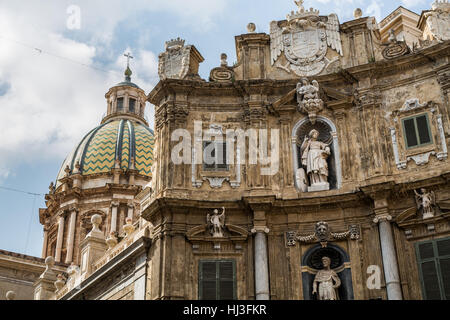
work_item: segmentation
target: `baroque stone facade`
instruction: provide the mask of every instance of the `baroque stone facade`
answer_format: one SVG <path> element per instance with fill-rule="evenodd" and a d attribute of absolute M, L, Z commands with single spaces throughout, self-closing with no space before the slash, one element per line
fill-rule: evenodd
<path fill-rule="evenodd" d="M 447 291 L 450 249 L 450 169 L 448 147 L 450 138 L 449 79 L 450 41 L 446 39 L 448 2 L 436 1 L 432 8 L 420 16 L 400 7 L 378 25 L 373 17 L 363 17 L 361 10 L 355 10 L 355 19 L 341 23 L 335 14 L 322 15 L 315 9 L 305 10 L 302 1 L 295 1 L 298 7 L 283 20 L 270 22 L 270 34 L 255 33 L 255 24 L 249 23 L 247 33 L 236 36 L 237 64 L 229 66 L 223 53 L 220 66 L 211 70 L 209 82 L 198 76 L 198 66 L 204 60 L 198 50 L 181 39 L 170 40 L 160 57 L 159 72 L 161 80 L 145 98 L 139 88 L 128 80 L 107 92 L 108 114 L 101 126 L 90 133 L 67 159 L 57 181 L 47 197 L 47 208 L 39 211 L 45 234 L 43 257 L 49 256 L 71 265 L 60 277 L 45 271 L 34 287 L 54 299 L 364 299 L 444 299 L 450 296 Z M 144 136 L 147 124 L 137 108 L 130 108 L 129 96 L 142 103 L 144 98 L 155 106 L 155 130 Z M 116 156 L 89 155 L 89 147 L 93 142 L 103 146 L 113 145 Z M 106 170 L 86 167 L 86 156 L 102 157 Z M 141 150 L 152 159 L 138 168 L 135 162 Z M 122 97 L 125 101 L 120 113 L 118 99 Z M 42 284 L 56 282 L 53 289 Z M 429 277 L 433 270 L 438 274 L 437 278 Z M 93 174 L 85 170 L 100 170 Z"/>

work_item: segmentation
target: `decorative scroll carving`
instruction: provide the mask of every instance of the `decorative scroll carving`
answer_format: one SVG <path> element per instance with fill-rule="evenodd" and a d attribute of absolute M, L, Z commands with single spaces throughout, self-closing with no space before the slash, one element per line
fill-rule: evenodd
<path fill-rule="evenodd" d="M 290 72 L 292 71 L 299 76 L 309 76 L 316 75 L 323 71 L 328 65 L 337 59 L 331 61 L 326 58 L 328 46 L 337 51 L 341 56 L 343 55 L 341 39 L 339 29 L 339 21 L 336 14 L 332 14 L 327 17 L 323 16 L 319 16 L 319 11 L 314 9 L 306 10 L 303 6 L 303 0 L 296 2 L 298 9 L 297 13 L 293 11 L 287 17 L 287 23 L 274 21 L 270 24 L 271 52 L 271 64 Z M 288 61 L 285 66 L 276 63 L 282 52 Z"/>
<path fill-rule="evenodd" d="M 382 52 L 383 57 L 388 60 L 396 58 L 410 53 L 411 51 L 405 41 L 401 41 L 397 40 L 396 36 L 393 29 L 392 29 L 388 32 L 390 32 L 389 43 L 385 44 L 385 48 Z"/>
<path fill-rule="evenodd" d="M 327 247 L 328 242 L 332 241 L 348 239 L 354 240 L 358 240 L 360 237 L 360 228 L 356 225 L 351 225 L 347 231 L 338 233 L 331 232 L 327 222 L 321 221 L 316 223 L 315 228 L 315 232 L 312 234 L 304 236 L 299 235 L 297 231 L 291 231 L 286 233 L 287 246 L 295 246 L 296 242 L 306 243 L 319 242 L 323 247 Z"/>
<path fill-rule="evenodd" d="M 234 79 L 234 75 L 233 68 L 228 66 L 227 59 L 227 55 L 223 53 L 221 56 L 221 66 L 216 68 L 212 69 L 210 73 L 210 81 L 217 82 L 230 82 Z"/>
<path fill-rule="evenodd" d="M 211 188 L 221 188 L 224 182 L 228 180 L 229 180 L 229 178 L 223 177 L 205 177 L 204 180 L 208 180 L 210 184 Z"/>

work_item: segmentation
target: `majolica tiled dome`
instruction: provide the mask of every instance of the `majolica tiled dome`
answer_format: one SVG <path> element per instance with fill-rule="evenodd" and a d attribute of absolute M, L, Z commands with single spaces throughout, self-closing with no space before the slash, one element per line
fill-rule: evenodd
<path fill-rule="evenodd" d="M 83 175 L 90 175 L 110 172 L 114 166 L 117 158 L 119 160 L 121 169 L 128 169 L 132 168 L 132 158 L 135 158 L 134 167 L 141 175 L 151 176 L 151 167 L 153 163 L 153 151 L 155 142 L 153 131 L 145 125 L 133 120 L 125 119 L 116 119 L 104 123 L 90 131 L 75 148 L 64 161 L 57 178 L 57 185 L 59 185 L 59 180 L 65 176 L 65 169 L 68 165 L 73 173 L 76 163 L 80 164 L 80 173 Z"/>

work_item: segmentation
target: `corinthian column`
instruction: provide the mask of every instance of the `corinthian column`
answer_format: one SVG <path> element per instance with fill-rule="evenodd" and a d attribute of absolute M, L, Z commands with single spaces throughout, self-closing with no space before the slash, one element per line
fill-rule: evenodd
<path fill-rule="evenodd" d="M 77 212 L 78 210 L 75 208 L 71 208 L 70 212 L 68 236 L 67 241 L 67 253 L 65 261 L 66 265 L 72 262 L 73 256 L 74 243 L 75 233 L 76 220 Z"/>
<path fill-rule="evenodd" d="M 392 218 L 389 214 L 388 209 L 376 210 L 376 215 L 374 222 L 378 224 L 382 255 L 388 300 L 402 300 L 402 294 L 397 260 L 392 231 L 392 227 L 390 221 Z"/>
<path fill-rule="evenodd" d="M 58 227 L 57 240 L 56 247 L 55 260 L 56 262 L 60 262 L 61 258 L 61 254 L 63 239 L 64 231 L 64 227 L 65 219 L 63 213 L 59 218 Z"/>
<path fill-rule="evenodd" d="M 269 231 L 269 229 L 265 227 L 256 227 L 250 231 L 255 234 L 254 247 L 254 258 L 255 280 L 255 300 L 270 300 L 269 281 L 268 258 L 267 249 L 267 235 L 266 235 Z"/>

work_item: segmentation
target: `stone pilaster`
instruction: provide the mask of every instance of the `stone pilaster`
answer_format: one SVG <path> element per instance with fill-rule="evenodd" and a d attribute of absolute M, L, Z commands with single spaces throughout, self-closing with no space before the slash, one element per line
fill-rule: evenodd
<path fill-rule="evenodd" d="M 67 241 L 66 248 L 67 246 L 67 253 L 65 261 L 66 264 L 70 264 L 72 262 L 73 256 L 74 244 L 76 221 L 78 210 L 77 208 L 71 208 L 70 210 L 69 227 Z"/>
<path fill-rule="evenodd" d="M 61 254 L 63 241 L 64 229 L 65 220 L 64 213 L 63 213 L 59 216 L 58 225 L 57 241 L 56 245 L 55 260 L 56 262 L 60 262 L 61 260 Z"/>
<path fill-rule="evenodd" d="M 47 253 L 48 239 L 48 230 L 45 226 L 44 229 L 44 237 L 43 242 L 42 253 L 41 257 L 44 259 L 45 258 Z"/>
<path fill-rule="evenodd" d="M 127 216 L 127 218 L 133 219 L 134 211 L 134 204 L 131 202 L 130 201 L 127 205 L 128 209 Z"/>
<path fill-rule="evenodd" d="M 111 203 L 111 223 L 110 232 L 116 232 L 117 230 L 117 219 L 119 203 L 115 201 Z"/>

